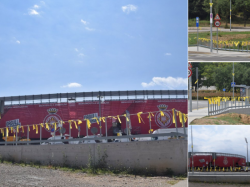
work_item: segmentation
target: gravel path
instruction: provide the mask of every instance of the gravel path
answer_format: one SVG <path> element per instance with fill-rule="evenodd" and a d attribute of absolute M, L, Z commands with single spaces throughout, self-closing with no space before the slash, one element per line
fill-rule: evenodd
<path fill-rule="evenodd" d="M 27 186 L 45 186 L 52 187 L 56 186 L 61 187 L 65 186 L 69 187 L 73 186 L 75 187 L 79 186 L 84 187 L 120 187 L 124 186 L 139 187 L 150 187 L 157 186 L 165 187 L 169 187 L 173 186 L 169 184 L 166 182 L 173 179 L 166 177 L 150 177 L 146 178 L 142 177 L 138 177 L 121 175 L 117 176 L 107 175 L 99 175 L 91 176 L 87 174 L 83 173 L 76 173 L 49 169 L 37 168 L 27 166 L 23 167 L 18 165 L 4 164 L 0 164 L 0 186 L 8 187 Z M 185 183 L 186 179 L 185 181 L 181 181 L 182 187 L 187 187 L 187 182 Z M 180 186 L 178 182 L 175 186 Z"/>

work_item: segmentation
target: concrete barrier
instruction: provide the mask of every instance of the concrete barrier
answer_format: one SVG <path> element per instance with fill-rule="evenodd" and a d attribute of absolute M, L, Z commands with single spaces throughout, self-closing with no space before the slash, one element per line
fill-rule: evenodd
<path fill-rule="evenodd" d="M 173 140 L 150 141 L 111 143 L 84 144 L 44 145 L 30 145 L 10 146 L 12 145 L 4 146 L 0 146 L 0 156 L 7 159 L 14 159 L 15 161 L 34 162 L 39 161 L 41 164 L 48 165 L 46 164 L 59 165 L 67 164 L 71 166 L 78 166 L 86 167 L 90 158 L 96 163 L 106 150 L 107 157 L 106 159 L 108 166 L 116 168 L 125 167 L 145 169 L 154 169 L 158 173 L 162 173 L 166 171 L 166 168 L 171 168 L 175 174 L 183 174 L 187 172 L 187 140 L 178 139 L 171 139 Z"/>
<path fill-rule="evenodd" d="M 189 182 L 206 182 L 210 183 L 208 182 L 214 183 L 218 182 L 229 183 L 236 183 L 247 184 L 245 183 L 249 184 L 250 183 L 250 179 L 249 175 L 247 176 L 189 176 Z"/>

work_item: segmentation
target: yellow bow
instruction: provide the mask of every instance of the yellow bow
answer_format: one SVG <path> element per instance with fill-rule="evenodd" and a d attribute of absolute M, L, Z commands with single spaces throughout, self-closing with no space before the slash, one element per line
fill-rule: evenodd
<path fill-rule="evenodd" d="M 86 119 L 86 121 L 88 129 L 90 129 L 91 125 L 91 123 L 89 119 Z"/>
<path fill-rule="evenodd" d="M 119 115 L 117 115 L 117 118 L 120 123 L 122 123 L 119 117 Z"/>
<path fill-rule="evenodd" d="M 125 116 L 126 120 L 129 121 L 129 119 L 126 114 L 122 115 Z"/>
<path fill-rule="evenodd" d="M 36 124 L 36 134 L 38 134 L 38 126 Z"/>
<path fill-rule="evenodd" d="M 173 123 L 175 123 L 176 125 L 175 116 L 175 109 L 173 107 L 172 111 L 173 115 Z"/>
<path fill-rule="evenodd" d="M 141 120 L 144 124 L 144 122 L 141 116 L 139 116 L 143 113 L 142 112 L 138 112 L 137 114 L 139 123 L 141 123 Z"/>
<path fill-rule="evenodd" d="M 82 121 L 80 120 L 78 120 L 78 125 L 82 123 Z"/>

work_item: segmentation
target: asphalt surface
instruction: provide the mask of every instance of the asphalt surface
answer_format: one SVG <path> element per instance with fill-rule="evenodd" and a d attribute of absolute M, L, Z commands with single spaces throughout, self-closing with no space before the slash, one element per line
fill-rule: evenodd
<path fill-rule="evenodd" d="M 225 32 L 245 32 L 250 31 L 250 27 L 241 27 L 237 28 L 232 28 L 231 31 L 229 30 L 231 29 L 219 28 L 219 31 Z M 200 27 L 199 30 L 199 32 L 210 32 L 210 27 Z M 196 33 L 197 31 L 197 27 L 188 27 L 188 32 L 191 33 Z M 212 27 L 212 31 L 217 31 L 217 28 L 216 27 Z"/>
<path fill-rule="evenodd" d="M 198 100 L 198 109 L 205 108 L 209 107 L 208 106 L 208 101 L 206 100 Z M 197 100 L 192 100 L 192 110 L 197 110 Z"/>

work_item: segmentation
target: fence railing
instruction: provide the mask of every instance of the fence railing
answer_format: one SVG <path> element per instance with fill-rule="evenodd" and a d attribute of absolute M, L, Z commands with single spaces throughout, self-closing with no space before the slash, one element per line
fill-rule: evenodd
<path fill-rule="evenodd" d="M 250 52 L 250 46 L 248 46 L 248 42 L 246 42 L 246 45 L 242 45 L 242 42 L 236 43 L 238 44 L 232 43 L 230 44 L 223 42 L 217 44 L 217 42 L 214 42 L 213 40 L 213 49 L 216 50 L 218 49 L 219 50 L 231 51 L 246 52 Z M 208 48 L 210 48 L 210 41 L 206 40 L 199 39 L 198 42 L 198 46 Z"/>
<path fill-rule="evenodd" d="M 184 137 L 185 140 L 187 140 L 187 136 L 186 131 L 185 129 L 184 133 L 174 132 L 169 133 L 151 134 L 130 135 L 122 136 L 105 136 L 101 137 L 83 138 L 64 139 L 57 139 L 45 140 L 39 139 L 41 140 L 22 141 L 10 141 L 0 142 L 0 145 L 23 145 L 29 145 L 34 144 L 40 145 L 43 143 L 54 143 L 58 142 L 62 143 L 75 142 L 82 142 L 90 140 L 107 140 L 104 142 L 101 143 L 107 143 L 109 139 L 127 139 L 128 141 L 129 142 L 132 138 L 133 140 L 136 138 L 145 138 L 147 137 L 152 139 L 147 139 L 148 141 L 152 140 L 153 141 L 159 139 L 155 137 L 164 137 L 162 136 L 169 137 L 178 137 L 175 139 L 180 139 L 180 137 Z M 142 141 L 147 141 L 145 140 L 139 140 Z"/>
<path fill-rule="evenodd" d="M 208 101 L 208 115 L 214 115 L 219 114 L 226 111 L 230 109 L 245 108 L 250 108 L 249 99 L 244 99 L 246 100 L 235 101 L 237 100 L 225 100 L 217 102 L 212 102 L 212 103 Z"/>

